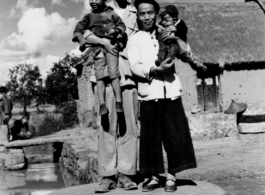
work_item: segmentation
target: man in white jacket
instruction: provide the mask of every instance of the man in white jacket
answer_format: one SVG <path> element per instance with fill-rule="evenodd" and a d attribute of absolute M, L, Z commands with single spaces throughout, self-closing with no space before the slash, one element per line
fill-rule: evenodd
<path fill-rule="evenodd" d="M 168 172 L 165 187 L 165 192 L 173 192 L 177 190 L 175 174 L 186 169 L 194 168 L 197 166 L 192 142 L 187 119 L 183 107 L 181 97 L 182 86 L 179 78 L 172 68 L 174 62 L 168 63 L 170 59 L 165 60 L 159 67 L 155 65 L 159 48 L 158 41 L 156 37 L 157 30 L 156 21 L 156 17 L 159 11 L 159 4 L 154 0 L 136 0 L 135 5 L 137 12 L 137 16 L 140 31 L 130 37 L 127 46 L 128 56 L 132 72 L 138 80 L 138 99 L 140 102 L 140 117 L 141 127 L 140 140 L 139 169 L 140 173 L 148 176 L 149 180 L 143 188 L 143 192 L 151 191 L 161 186 L 158 175 L 165 172 L 162 148 L 162 142 L 167 154 L 168 162 Z"/>

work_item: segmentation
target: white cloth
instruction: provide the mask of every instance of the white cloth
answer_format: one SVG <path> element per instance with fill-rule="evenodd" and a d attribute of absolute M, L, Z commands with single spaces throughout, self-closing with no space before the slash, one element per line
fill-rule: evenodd
<path fill-rule="evenodd" d="M 143 101 L 153 100 L 160 99 L 175 99 L 181 96 L 182 86 L 179 78 L 174 72 L 170 73 L 159 74 L 151 78 L 149 74 L 151 67 L 155 66 L 155 61 L 157 57 L 159 46 L 156 37 L 155 33 L 151 33 L 143 31 L 140 31 L 130 37 L 128 42 L 127 49 L 128 57 L 130 64 L 130 68 L 135 76 L 142 78 L 138 80 L 138 100 Z"/>
<path fill-rule="evenodd" d="M 116 1 L 114 0 L 108 3 L 107 4 L 107 5 L 112 7 L 113 8 L 115 13 L 121 18 L 123 18 L 125 11 L 125 9 L 121 8 L 120 7 Z"/>

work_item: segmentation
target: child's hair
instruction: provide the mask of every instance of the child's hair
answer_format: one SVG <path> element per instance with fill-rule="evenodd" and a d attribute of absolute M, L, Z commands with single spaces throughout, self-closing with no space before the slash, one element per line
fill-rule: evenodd
<path fill-rule="evenodd" d="M 159 15 L 162 17 L 168 14 L 170 16 L 177 19 L 179 14 L 177 7 L 176 7 L 173 5 L 167 5 L 161 12 Z"/>

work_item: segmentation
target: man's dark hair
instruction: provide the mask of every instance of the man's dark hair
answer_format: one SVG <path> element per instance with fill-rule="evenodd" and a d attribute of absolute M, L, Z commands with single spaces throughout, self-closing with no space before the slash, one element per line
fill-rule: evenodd
<path fill-rule="evenodd" d="M 158 13 L 160 9 L 160 7 L 158 3 L 154 0 L 135 0 L 134 4 L 136 9 L 138 10 L 139 5 L 143 3 L 145 3 L 152 4 L 154 7 L 156 12 Z"/>
<path fill-rule="evenodd" d="M 0 89 L 0 93 L 6 93 L 7 92 L 7 88 L 3 86 L 1 86 Z"/>

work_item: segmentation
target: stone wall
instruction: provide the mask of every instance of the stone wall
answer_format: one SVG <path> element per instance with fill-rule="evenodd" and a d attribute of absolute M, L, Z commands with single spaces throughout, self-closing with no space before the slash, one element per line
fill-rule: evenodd
<path fill-rule="evenodd" d="M 63 146 L 60 162 L 73 174 L 74 174 L 76 178 L 84 183 L 94 183 L 99 181 L 99 177 L 97 173 L 97 153 L 87 150 L 87 149 L 74 144 L 64 143 Z"/>
<path fill-rule="evenodd" d="M 83 113 L 87 111 L 88 110 L 93 110 L 93 106 L 94 100 L 93 92 L 91 82 L 89 81 L 91 72 L 91 67 L 89 66 L 84 66 L 83 68 L 82 75 L 79 77 L 78 82 L 79 101 L 80 107 L 80 112 Z"/>
<path fill-rule="evenodd" d="M 198 95 L 196 87 L 197 75 L 196 71 L 192 69 L 190 65 L 186 63 L 179 61 L 181 63 L 177 63 L 176 62 L 175 67 L 176 72 L 180 78 L 182 85 L 183 88 L 182 93 L 182 99 L 185 110 L 191 111 L 189 110 L 193 109 L 191 108 L 198 105 Z"/>
<path fill-rule="evenodd" d="M 90 83 L 90 79 L 91 71 L 92 71 L 90 66 L 84 66 L 83 68 L 82 75 L 79 77 L 78 82 L 79 101 L 78 102 L 78 115 L 81 126 L 88 127 L 92 125 L 93 126 L 93 120 L 94 100 L 94 94 L 92 89 L 93 87 L 91 81 Z"/>

